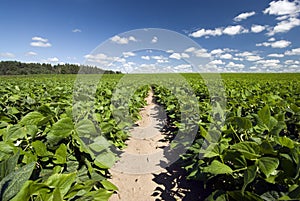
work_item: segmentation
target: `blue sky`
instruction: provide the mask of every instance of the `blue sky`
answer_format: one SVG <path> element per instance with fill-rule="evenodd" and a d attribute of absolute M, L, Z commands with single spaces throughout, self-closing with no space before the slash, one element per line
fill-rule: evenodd
<path fill-rule="evenodd" d="M 225 72 L 238 72 L 242 71 L 251 72 L 300 72 L 300 0 L 279 0 L 274 1 L 256 0 L 206 0 L 188 0 L 184 1 L 164 0 L 143 1 L 131 0 L 116 1 L 92 0 L 1 0 L 0 13 L 1 32 L 0 37 L 0 60 L 16 60 L 26 62 L 91 64 L 106 68 L 118 69 L 126 72 L 135 71 L 146 67 L 149 71 L 156 70 L 158 65 L 170 71 L 192 71 L 188 61 L 192 57 L 198 58 L 203 63 L 195 68 L 202 71 Z M 151 44 L 162 43 L 168 51 L 132 51 L 123 47 L 130 44 L 137 46 L 142 42 L 143 32 L 135 33 L 133 29 L 159 28 L 176 32 L 194 41 L 198 46 L 187 46 L 180 44 L 186 40 L 163 42 L 161 34 L 157 32 L 150 36 Z M 104 42 L 107 46 L 110 42 L 114 48 L 118 50 L 124 48 L 125 53 L 119 53 L 101 52 L 101 46 Z M 176 45 L 182 47 L 176 50 Z M 168 40 L 166 36 L 164 40 Z"/>

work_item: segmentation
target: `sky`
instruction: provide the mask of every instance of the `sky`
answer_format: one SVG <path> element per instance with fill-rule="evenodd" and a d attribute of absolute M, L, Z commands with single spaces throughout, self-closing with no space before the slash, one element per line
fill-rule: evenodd
<path fill-rule="evenodd" d="M 0 61 L 14 60 L 19 61 L 58 64 L 66 63 L 95 65 L 105 69 L 120 70 L 124 72 L 187 72 L 196 71 L 219 72 L 300 72 L 300 0 L 277 0 L 273 1 L 259 0 L 154 0 L 150 1 L 140 0 L 12 0 L 0 0 L 0 24 L 1 28 L 0 41 Z"/>

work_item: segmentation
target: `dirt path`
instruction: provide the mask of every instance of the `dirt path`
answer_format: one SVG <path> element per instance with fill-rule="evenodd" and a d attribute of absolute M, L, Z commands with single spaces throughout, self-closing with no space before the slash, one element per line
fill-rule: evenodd
<path fill-rule="evenodd" d="M 168 145 L 168 142 L 164 142 L 164 136 L 161 131 L 165 124 L 166 116 L 162 108 L 153 102 L 153 94 L 151 90 L 148 97 L 146 98 L 147 106 L 143 108 L 141 112 L 142 119 L 136 123 L 139 125 L 131 130 L 131 137 L 127 142 L 128 146 L 122 153 L 119 160 L 111 170 L 112 177 L 110 181 L 116 185 L 119 189 L 118 194 L 113 195 L 110 200 L 113 201 L 123 200 L 128 201 L 134 200 L 135 201 L 149 201 L 157 199 L 153 195 L 155 191 L 159 186 L 153 179 L 156 176 L 152 173 L 159 174 L 167 171 L 160 166 L 161 162 L 165 160 L 163 153 L 163 147 Z"/>

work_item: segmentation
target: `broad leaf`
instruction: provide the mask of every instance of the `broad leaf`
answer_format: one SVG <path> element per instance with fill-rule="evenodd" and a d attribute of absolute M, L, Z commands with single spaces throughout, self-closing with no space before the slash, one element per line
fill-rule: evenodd
<path fill-rule="evenodd" d="M 279 164 L 279 160 L 277 158 L 267 157 L 261 157 L 263 158 L 259 158 L 257 164 L 258 162 L 258 166 L 261 172 L 262 172 L 267 176 L 265 177 L 269 177 L 272 172 L 277 168 Z"/>
<path fill-rule="evenodd" d="M 2 201 L 8 201 L 18 193 L 24 184 L 30 177 L 35 166 L 35 162 L 33 162 L 31 163 L 26 165 L 13 172 L 12 172 L 3 179 L 1 180 L 0 185 L 0 197 Z"/>
<path fill-rule="evenodd" d="M 233 170 L 228 166 L 222 163 L 217 160 L 215 160 L 208 166 L 203 168 L 203 172 L 205 172 L 217 175 L 218 174 L 229 174 L 233 172 Z"/>
<path fill-rule="evenodd" d="M 61 140 L 71 135 L 71 134 L 74 129 L 74 127 L 72 119 L 68 118 L 63 118 L 57 122 L 52 126 L 50 131 L 47 136 L 47 139 L 49 143 L 53 145 L 58 143 Z"/>

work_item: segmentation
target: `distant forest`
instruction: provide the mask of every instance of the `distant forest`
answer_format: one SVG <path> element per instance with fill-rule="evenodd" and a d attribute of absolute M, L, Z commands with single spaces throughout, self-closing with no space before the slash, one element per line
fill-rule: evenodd
<path fill-rule="evenodd" d="M 78 72 L 82 74 L 121 74 L 121 72 L 117 71 L 106 70 L 95 67 L 89 66 L 80 66 L 73 64 L 62 64 L 54 65 L 43 63 L 24 63 L 16 61 L 1 61 L 0 64 L 0 75 L 20 75 L 41 74 L 78 74 Z"/>

